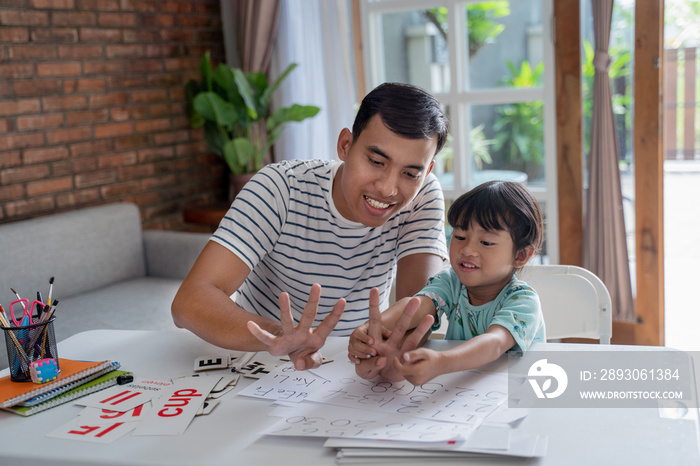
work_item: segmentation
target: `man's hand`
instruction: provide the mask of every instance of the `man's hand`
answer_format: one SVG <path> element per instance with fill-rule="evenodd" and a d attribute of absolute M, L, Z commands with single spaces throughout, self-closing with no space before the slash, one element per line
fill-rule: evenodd
<path fill-rule="evenodd" d="M 296 370 L 304 370 L 321 366 L 322 358 L 319 350 L 325 343 L 327 337 L 337 324 L 345 307 L 345 300 L 341 298 L 330 312 L 316 329 L 311 328 L 316 316 L 321 293 L 321 286 L 315 283 L 311 288 L 308 301 L 304 309 L 298 326 L 294 327 L 289 296 L 286 292 L 279 295 L 281 334 L 274 335 L 267 331 L 260 328 L 255 322 L 250 321 L 246 324 L 250 332 L 263 343 L 268 346 L 269 353 L 274 356 L 289 356 Z"/>
<path fill-rule="evenodd" d="M 369 309 L 369 320 L 367 324 L 367 339 L 363 340 L 356 334 L 356 340 L 351 340 L 349 348 L 349 359 L 356 364 L 356 371 L 357 375 L 368 380 L 380 375 L 392 382 L 403 380 L 403 375 L 391 364 L 395 358 L 399 357 L 407 351 L 415 349 L 429 330 L 433 322 L 433 318 L 430 314 L 423 318 L 413 332 L 406 336 L 407 332 L 411 330 L 410 325 L 412 319 L 421 304 L 418 298 L 410 299 L 390 334 L 386 336 L 385 330 L 382 325 L 381 314 L 379 307 L 379 291 L 374 287 L 370 292 Z M 376 356 L 366 359 L 358 358 L 356 353 L 362 351 L 364 347 L 368 346 L 367 341 L 371 342 L 371 348 L 376 352 Z M 361 336 L 365 332 L 359 332 Z"/>
<path fill-rule="evenodd" d="M 366 359 L 377 356 L 377 352 L 373 345 L 381 343 L 382 339 L 388 339 L 392 332 L 388 329 L 384 327 L 381 321 L 381 313 L 379 310 L 379 291 L 374 287 L 370 292 L 369 303 L 369 320 L 355 329 L 349 338 L 348 357 L 353 364 L 357 364 Z M 370 328 L 374 329 L 377 327 L 381 328 L 380 340 L 377 340 L 370 335 Z"/>

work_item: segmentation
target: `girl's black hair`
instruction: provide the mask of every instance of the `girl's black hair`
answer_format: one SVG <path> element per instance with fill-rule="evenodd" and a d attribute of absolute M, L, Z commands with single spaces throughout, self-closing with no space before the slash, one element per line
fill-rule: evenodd
<path fill-rule="evenodd" d="M 409 84 L 399 83 L 384 83 L 378 86 L 365 96 L 357 113 L 352 130 L 354 143 L 374 115 L 379 114 L 383 122 L 390 130 L 399 135 L 411 139 L 431 139 L 435 136 L 437 143 L 436 154 L 442 149 L 446 141 L 449 130 L 448 119 L 436 98 L 421 88 Z"/>
<path fill-rule="evenodd" d="M 485 230 L 509 230 L 514 246 L 515 253 L 528 246 L 532 246 L 536 254 L 542 246 L 544 225 L 541 211 L 538 203 L 531 192 L 523 185 L 519 183 L 504 181 L 491 181 L 482 184 L 462 195 L 452 204 L 448 211 L 447 218 L 449 224 L 454 228 L 468 230 L 470 224 L 474 221 Z"/>

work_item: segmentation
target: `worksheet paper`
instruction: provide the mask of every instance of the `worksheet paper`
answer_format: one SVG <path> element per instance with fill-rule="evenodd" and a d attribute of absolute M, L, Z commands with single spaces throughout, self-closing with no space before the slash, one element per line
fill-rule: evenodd
<path fill-rule="evenodd" d="M 436 449 L 417 442 L 390 441 L 380 442 L 360 439 L 328 438 L 324 444 L 325 447 L 338 449 L 336 464 L 343 464 L 347 462 L 340 459 L 349 457 L 363 458 L 362 464 L 378 464 L 389 458 L 391 462 L 396 462 L 398 457 L 407 460 L 420 457 L 425 462 L 430 460 L 437 462 L 448 459 L 477 457 L 484 458 L 499 456 L 521 457 L 525 458 L 542 457 L 546 454 L 548 441 L 548 437 L 544 435 L 537 435 L 513 429 L 502 434 L 508 436 L 507 448 L 497 447 L 493 440 L 502 435 L 490 429 L 482 431 L 483 427 L 478 429 L 472 437 L 452 448 Z"/>
<path fill-rule="evenodd" d="M 474 432 L 476 425 L 451 423 L 412 418 L 407 416 L 391 415 L 379 412 L 311 403 L 300 403 L 295 405 L 276 408 L 268 415 L 281 418 L 278 422 L 263 431 L 263 435 L 331 437 L 378 440 L 398 440 L 429 443 L 434 448 L 453 446 Z"/>
<path fill-rule="evenodd" d="M 280 366 L 264 377 L 242 390 L 239 394 L 277 401 L 311 401 L 330 405 L 367 410 L 389 414 L 403 415 L 424 419 L 477 425 L 507 399 L 507 373 L 486 373 L 473 370 L 442 375 L 420 386 L 415 386 L 408 382 L 389 382 L 380 378 L 373 380 L 364 380 L 355 374 L 352 365 L 337 360 L 323 368 L 323 378 L 309 371 L 295 371 L 291 363 Z"/>
<path fill-rule="evenodd" d="M 398 439 L 443 448 L 453 447 L 468 438 L 483 422 L 485 418 L 507 399 L 507 375 L 503 373 L 487 373 L 476 371 L 468 371 L 440 376 L 425 384 L 415 386 L 406 381 L 394 383 L 378 378 L 369 382 L 357 376 L 352 365 L 340 358 L 313 371 L 296 371 L 291 363 L 281 365 L 266 376 L 242 390 L 240 395 L 262 398 L 285 404 L 285 409 L 279 408 L 272 413 L 282 418 L 262 433 L 269 435 L 286 435 L 371 440 L 387 440 Z"/>
<path fill-rule="evenodd" d="M 401 439 L 381 442 L 367 440 L 337 437 L 329 438 L 323 446 L 337 448 L 371 448 L 387 450 L 394 450 L 398 449 L 416 452 L 423 450 L 433 451 L 470 452 L 478 452 L 494 454 L 503 454 L 511 449 L 511 434 L 517 439 L 520 435 L 513 433 L 512 429 L 495 427 L 486 427 L 482 425 L 471 435 L 466 439 L 453 445 L 446 442 L 435 442 L 431 443 L 410 441 Z"/>

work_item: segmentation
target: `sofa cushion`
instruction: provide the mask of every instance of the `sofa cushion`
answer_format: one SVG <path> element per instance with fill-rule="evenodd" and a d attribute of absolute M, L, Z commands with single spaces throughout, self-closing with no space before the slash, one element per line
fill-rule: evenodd
<path fill-rule="evenodd" d="M 1 225 L 0 236 L 0 303 L 8 303 L 15 298 L 10 289 L 14 288 L 23 297 L 34 299 L 39 290 L 47 300 L 50 277 L 55 276 L 54 299 L 75 295 L 120 281 L 145 275 L 146 271 L 141 223 L 139 210 L 134 204 L 117 203 Z"/>
<path fill-rule="evenodd" d="M 171 304 L 180 285 L 180 280 L 149 277 L 141 277 L 120 282 L 76 296 L 62 299 L 56 311 L 55 332 L 57 341 L 61 341 L 76 333 L 96 329 L 126 329 L 171 330 L 175 329 L 170 310 Z"/>

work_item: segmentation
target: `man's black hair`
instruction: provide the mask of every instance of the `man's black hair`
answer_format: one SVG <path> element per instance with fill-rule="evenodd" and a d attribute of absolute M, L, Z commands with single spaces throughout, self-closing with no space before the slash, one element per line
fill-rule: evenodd
<path fill-rule="evenodd" d="M 432 95 L 420 88 L 409 84 L 399 83 L 385 83 L 378 86 L 365 96 L 358 111 L 352 129 L 354 143 L 372 117 L 379 114 L 383 122 L 390 130 L 399 135 L 411 139 L 431 139 L 435 137 L 437 141 L 436 154 L 442 149 L 446 141 L 449 129 L 448 119 L 437 100 Z"/>

